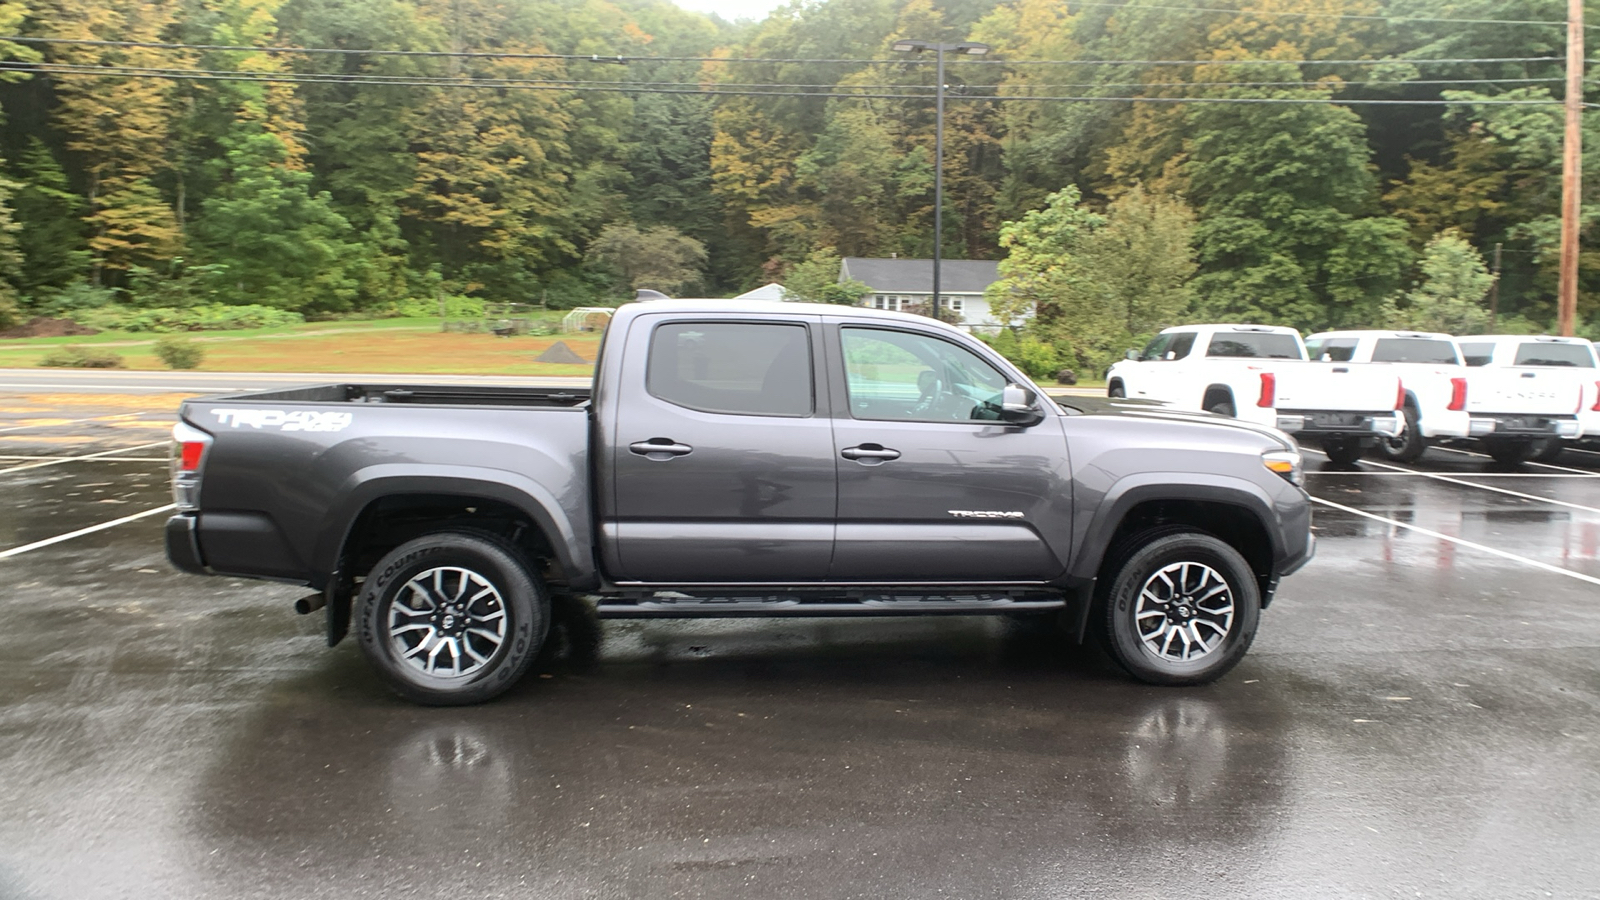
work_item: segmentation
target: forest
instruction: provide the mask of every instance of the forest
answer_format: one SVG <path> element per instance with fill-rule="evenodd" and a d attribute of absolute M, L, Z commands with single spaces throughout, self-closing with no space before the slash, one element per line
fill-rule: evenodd
<path fill-rule="evenodd" d="M 99 326 L 166 331 L 345 316 L 469 314 L 497 301 L 563 307 L 619 300 L 637 286 L 716 297 L 779 280 L 809 299 L 851 299 L 832 283 L 840 256 L 931 255 L 935 72 L 931 55 L 892 53 L 895 38 L 987 44 L 986 56 L 947 55 L 942 253 L 948 258 L 1002 259 L 994 304 L 1038 311 L 1010 351 L 1092 366 L 1162 326 L 1200 319 L 1248 320 L 1306 328 L 1381 326 L 1542 331 L 1554 320 L 1565 32 L 1559 0 L 1251 0 L 1227 6 L 1184 0 L 1089 2 L 1040 0 L 796 0 L 760 21 L 727 22 L 655 0 L 0 0 L 0 326 L 42 314 Z M 1589 333 L 1600 286 L 1592 234 L 1600 196 L 1600 135 L 1588 114 L 1579 333 Z"/>

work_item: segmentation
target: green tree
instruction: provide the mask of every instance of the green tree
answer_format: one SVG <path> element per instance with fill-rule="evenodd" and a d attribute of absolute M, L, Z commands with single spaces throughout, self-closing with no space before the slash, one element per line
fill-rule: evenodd
<path fill-rule="evenodd" d="M 20 285 L 23 279 L 23 256 L 18 247 L 16 236 L 21 227 L 13 218 L 10 204 L 12 195 L 19 185 L 0 174 L 0 329 L 10 328 L 14 323 L 20 308 Z"/>
<path fill-rule="evenodd" d="M 871 293 L 871 287 L 855 279 L 839 280 L 842 258 L 830 248 L 823 248 L 813 253 L 806 261 L 791 267 L 783 277 L 786 298 L 800 302 L 822 303 L 849 306 L 858 305 L 862 299 Z"/>
<path fill-rule="evenodd" d="M 286 151 L 278 137 L 257 130 L 240 136 L 227 155 L 227 174 L 223 188 L 204 203 L 193 233 L 195 246 L 203 262 L 226 267 L 220 277 L 224 296 L 234 303 L 256 303 L 290 310 L 341 311 L 350 309 L 359 287 L 356 274 L 361 248 L 354 242 L 352 226 L 333 208 L 329 194 L 310 190 L 311 175 L 285 167 Z"/>
<path fill-rule="evenodd" d="M 1421 265 L 1421 284 L 1403 296 L 1403 304 L 1397 306 L 1390 319 L 1396 326 L 1415 330 L 1459 334 L 1480 333 L 1488 327 L 1490 315 L 1483 301 L 1494 281 L 1479 253 L 1456 232 L 1442 232 L 1431 239 L 1424 250 Z"/>
<path fill-rule="evenodd" d="M 71 191 L 65 172 L 45 145 L 35 136 L 12 167 L 19 184 L 12 200 L 13 211 L 20 228 L 16 236 L 23 259 L 19 286 L 24 294 L 35 300 L 84 276 L 89 260 L 81 219 L 83 199 Z"/>
<path fill-rule="evenodd" d="M 623 287 L 630 289 L 649 289 L 673 295 L 699 283 L 707 258 L 704 245 L 669 226 L 653 226 L 642 230 L 631 224 L 619 224 L 606 227 L 589 247 L 589 259 L 594 265 L 612 272 Z"/>

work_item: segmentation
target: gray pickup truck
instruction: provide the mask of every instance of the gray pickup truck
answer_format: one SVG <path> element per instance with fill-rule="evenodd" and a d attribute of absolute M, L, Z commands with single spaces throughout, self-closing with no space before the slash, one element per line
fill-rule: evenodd
<path fill-rule="evenodd" d="M 926 318 L 854 308 L 736 301 L 658 301 L 619 308 L 606 333 L 592 389 L 337 384 L 186 401 L 174 433 L 173 488 L 179 511 L 165 526 L 168 557 L 182 571 L 275 580 L 312 587 L 298 610 L 326 609 L 330 645 L 354 626 L 364 654 L 399 695 L 424 704 L 467 704 L 492 698 L 519 680 L 547 637 L 552 595 L 583 597 L 601 618 L 951 614 L 1051 614 L 1076 635 L 1095 634 L 1130 675 L 1155 684 L 1196 684 L 1216 679 L 1241 659 L 1280 580 L 1312 556 L 1308 503 L 1295 442 L 1270 428 L 1131 402 L 1045 399 L 1017 369 L 972 336 Z"/>

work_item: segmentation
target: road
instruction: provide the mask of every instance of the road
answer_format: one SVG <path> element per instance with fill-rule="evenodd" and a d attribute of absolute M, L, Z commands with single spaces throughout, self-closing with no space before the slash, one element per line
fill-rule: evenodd
<path fill-rule="evenodd" d="M 166 566 L 159 537 L 168 497 L 161 448 L 51 442 L 28 447 L 19 431 L 0 470 L 0 568 L 7 576 L 0 655 L 0 899 L 470 897 L 489 898 L 1024 898 L 1587 897 L 1599 882 L 1600 735 L 1600 454 L 1576 454 L 1556 465 L 1503 470 L 1470 453 L 1431 451 L 1425 466 L 1310 467 L 1320 553 L 1265 613 L 1253 653 L 1219 684 L 1167 690 L 1131 683 L 1102 657 L 1036 625 L 995 619 L 594 622 L 581 606 L 562 609 L 563 648 L 501 702 L 468 709 L 423 709 L 392 698 L 367 670 L 352 643 L 326 648 L 320 618 L 293 615 L 294 586 L 184 576 Z"/>

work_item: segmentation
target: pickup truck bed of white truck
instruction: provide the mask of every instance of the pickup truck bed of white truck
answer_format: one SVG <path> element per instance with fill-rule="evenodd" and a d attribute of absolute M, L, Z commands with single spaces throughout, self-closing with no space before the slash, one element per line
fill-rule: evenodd
<path fill-rule="evenodd" d="M 1581 338 L 1540 335 L 1481 335 L 1456 338 L 1469 371 L 1468 410 L 1472 415 L 1472 435 L 1482 439 L 1488 452 L 1501 462 L 1517 462 L 1534 457 L 1548 462 L 1561 452 L 1563 442 L 1600 434 L 1600 369 L 1593 344 Z"/>

